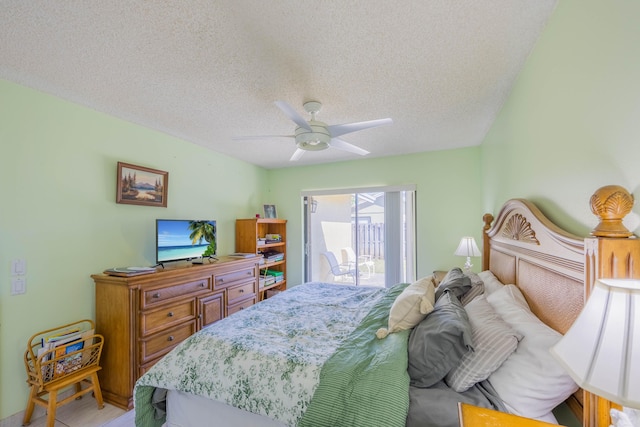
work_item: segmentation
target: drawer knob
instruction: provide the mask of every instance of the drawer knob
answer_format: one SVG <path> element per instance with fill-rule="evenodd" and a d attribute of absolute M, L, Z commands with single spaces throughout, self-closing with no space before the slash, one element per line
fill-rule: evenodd
<path fill-rule="evenodd" d="M 245 307 L 244 306 L 240 306 L 239 309 L 239 310 L 243 310 Z"/>
<path fill-rule="evenodd" d="M 244 289 L 239 289 L 239 293 L 244 293 Z"/>
<path fill-rule="evenodd" d="M 202 289 L 203 287 L 204 289 L 205 285 L 204 283 L 200 283 L 199 285 Z"/>
<path fill-rule="evenodd" d="M 168 341 L 173 341 L 174 339 L 174 337 L 173 336 L 169 336 L 168 339 Z"/>
<path fill-rule="evenodd" d="M 160 297 L 160 293 L 155 293 L 151 296 L 154 298 L 158 298 Z"/>
<path fill-rule="evenodd" d="M 168 317 L 173 317 L 174 315 L 174 313 L 173 312 L 169 312 L 168 315 Z"/>

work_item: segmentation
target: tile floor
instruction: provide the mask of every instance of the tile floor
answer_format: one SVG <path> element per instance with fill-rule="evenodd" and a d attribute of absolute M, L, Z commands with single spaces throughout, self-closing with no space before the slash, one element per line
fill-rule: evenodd
<path fill-rule="evenodd" d="M 97 405 L 95 399 L 89 395 L 85 395 L 79 400 L 75 400 L 58 408 L 56 412 L 56 418 L 55 427 L 134 427 L 134 411 L 127 412 L 106 402 L 102 410 L 97 410 Z M 30 427 L 46 427 L 46 415 L 43 408 L 37 407 L 32 417 Z M 0 421 L 0 427 L 22 427 L 22 413 Z"/>

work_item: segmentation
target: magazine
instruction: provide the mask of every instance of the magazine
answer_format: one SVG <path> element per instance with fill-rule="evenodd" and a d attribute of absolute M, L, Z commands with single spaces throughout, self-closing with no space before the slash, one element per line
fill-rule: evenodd
<path fill-rule="evenodd" d="M 114 276 L 127 277 L 135 276 L 145 274 L 155 273 L 156 269 L 153 267 L 115 267 L 105 270 L 104 269 L 104 274 L 110 275 Z"/>

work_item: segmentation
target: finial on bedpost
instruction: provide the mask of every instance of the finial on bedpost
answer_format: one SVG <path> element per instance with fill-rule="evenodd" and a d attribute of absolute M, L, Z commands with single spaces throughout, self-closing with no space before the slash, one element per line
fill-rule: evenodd
<path fill-rule="evenodd" d="M 601 237 L 628 237 L 633 234 L 623 225 L 622 220 L 632 209 L 634 202 L 634 197 L 625 188 L 615 185 L 609 185 L 600 188 L 590 197 L 590 206 L 593 213 L 600 218 L 600 223 L 591 231 L 591 235 Z"/>

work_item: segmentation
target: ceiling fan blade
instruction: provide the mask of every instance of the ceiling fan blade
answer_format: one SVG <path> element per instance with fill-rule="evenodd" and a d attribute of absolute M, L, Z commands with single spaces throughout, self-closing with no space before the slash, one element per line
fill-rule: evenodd
<path fill-rule="evenodd" d="M 299 160 L 304 153 L 306 151 L 298 148 L 296 150 L 290 159 L 290 161 L 295 161 Z"/>
<path fill-rule="evenodd" d="M 294 122 L 299 126 L 304 128 L 312 132 L 312 130 L 310 126 L 305 119 L 296 112 L 287 102 L 283 101 L 275 101 L 275 104 Z"/>
<path fill-rule="evenodd" d="M 337 137 L 345 134 L 367 129 L 384 125 L 392 124 L 393 120 L 389 118 L 367 121 L 351 123 L 336 125 L 332 125 L 326 126 L 329 132 L 332 137 Z"/>
<path fill-rule="evenodd" d="M 264 139 L 285 138 L 295 138 L 295 135 L 255 135 L 253 136 L 240 136 L 232 137 L 232 140 L 251 140 Z"/>
<path fill-rule="evenodd" d="M 347 142 L 338 138 L 332 138 L 330 144 L 331 147 L 341 150 L 361 155 L 365 155 L 370 153 L 368 151 Z"/>

